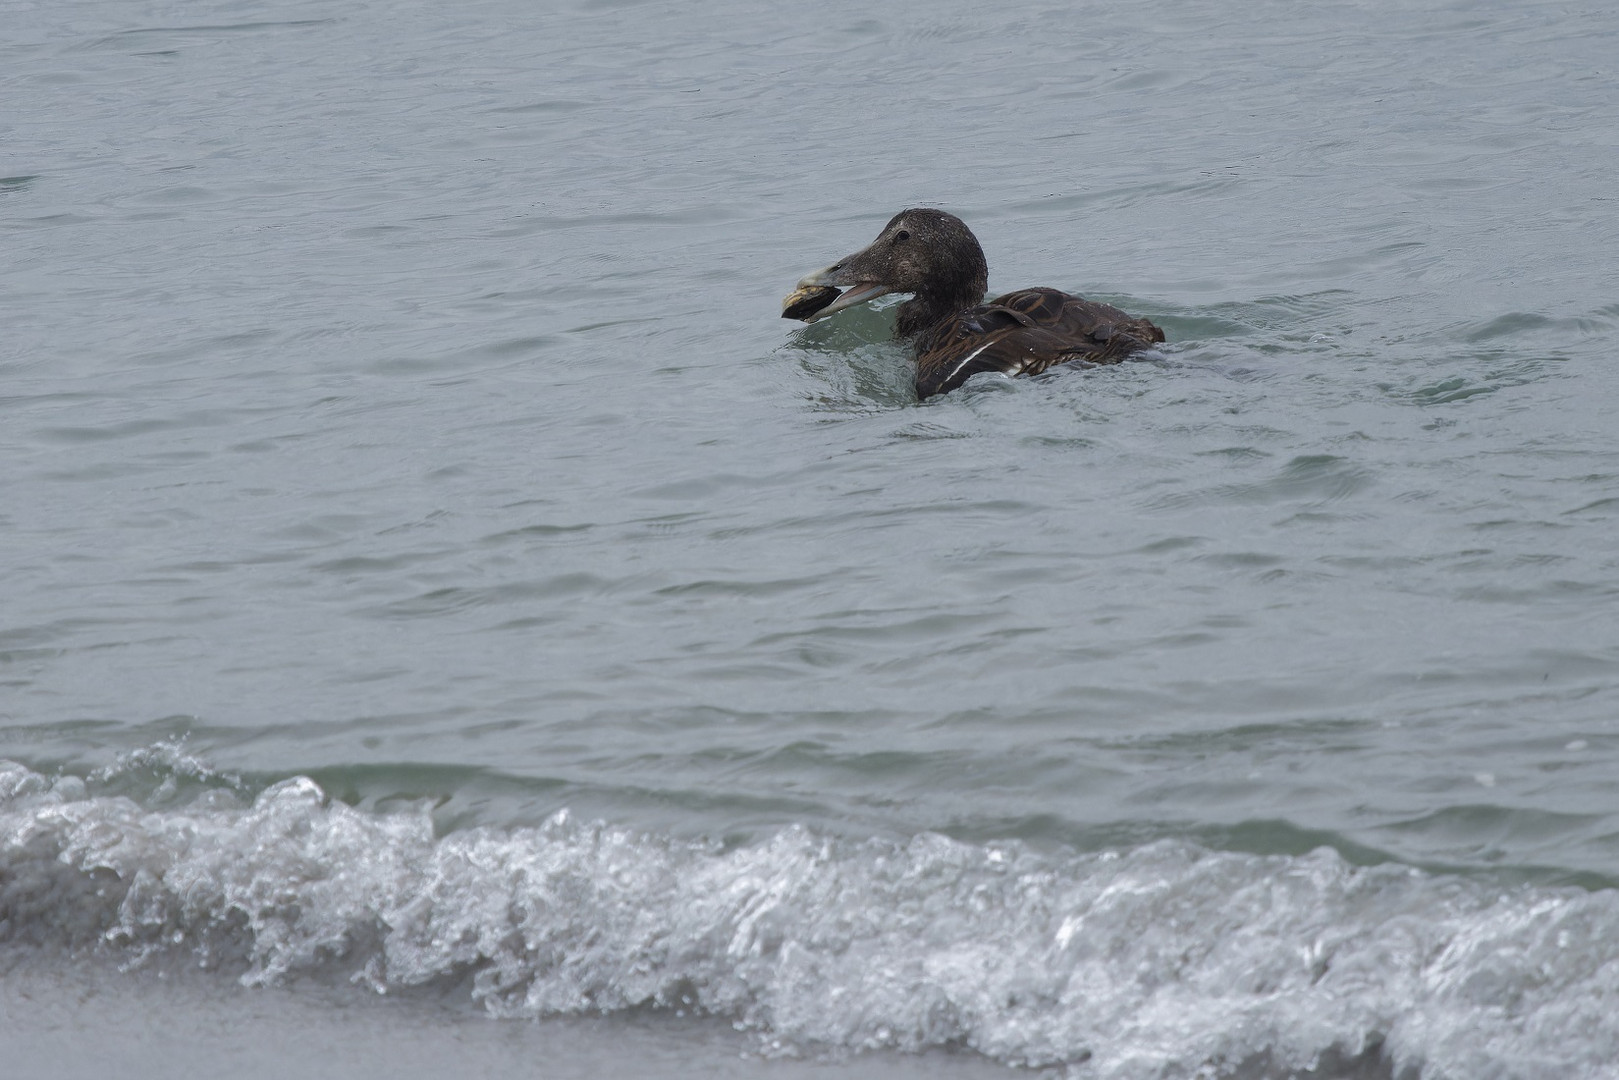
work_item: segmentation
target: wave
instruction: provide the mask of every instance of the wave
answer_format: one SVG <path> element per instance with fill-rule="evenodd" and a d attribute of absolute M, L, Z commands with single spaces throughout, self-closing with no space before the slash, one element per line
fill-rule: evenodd
<path fill-rule="evenodd" d="M 83 780 L 0 761 L 0 943 L 111 955 L 127 965 L 178 960 L 232 973 L 248 984 L 344 976 L 384 994 L 453 984 L 497 1017 L 537 1017 L 653 1008 L 726 1018 L 775 1054 L 964 1047 L 1009 1065 L 1065 1067 L 1075 1077 L 1287 1076 L 1357 1062 L 1384 1077 L 1612 1077 L 1619 1041 L 1619 892 L 1492 883 L 1395 866 L 1355 867 L 1327 848 L 1302 856 L 1251 856 L 1168 841 L 1103 853 L 1042 852 L 1014 842 L 971 844 L 928 833 L 904 841 L 843 839 L 796 826 L 741 846 L 661 837 L 557 814 L 537 828 L 470 828 L 437 836 L 427 810 L 372 814 L 331 799 L 309 778 L 287 779 L 251 796 L 238 782 L 204 785 L 181 807 L 92 792 Z"/>

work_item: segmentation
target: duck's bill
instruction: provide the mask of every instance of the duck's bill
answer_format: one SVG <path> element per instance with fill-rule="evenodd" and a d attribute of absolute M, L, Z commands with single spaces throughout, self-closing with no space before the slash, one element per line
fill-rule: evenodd
<path fill-rule="evenodd" d="M 843 291 L 831 285 L 820 283 L 821 274 L 815 274 L 801 281 L 797 290 L 783 300 L 783 317 L 811 323 L 845 309 L 872 300 L 889 292 L 887 287 L 877 283 L 860 282 Z"/>

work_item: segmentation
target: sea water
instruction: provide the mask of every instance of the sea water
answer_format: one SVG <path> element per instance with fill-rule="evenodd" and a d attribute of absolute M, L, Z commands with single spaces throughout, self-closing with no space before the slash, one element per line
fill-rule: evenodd
<path fill-rule="evenodd" d="M 1600 6 L 1518 3 L 852 5 L 227 2 L 10 2 L 0 8 L 0 1056 L 55 1075 L 376 1074 L 1001 1076 L 1020 1066 L 1077 1077 L 1593 1077 L 1619 1076 L 1619 373 L 1618 16 Z M 1131 363 L 1014 381 L 989 376 L 918 405 L 887 301 L 806 327 L 777 318 L 781 296 L 914 204 L 962 215 L 987 249 L 991 290 L 1056 285 L 1154 319 L 1170 342 Z"/>

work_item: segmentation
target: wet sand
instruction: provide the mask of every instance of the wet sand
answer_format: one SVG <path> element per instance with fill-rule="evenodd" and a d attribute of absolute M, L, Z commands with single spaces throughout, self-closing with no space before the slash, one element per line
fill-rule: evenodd
<path fill-rule="evenodd" d="M 398 1080 L 530 1076 L 558 1080 L 610 1077 L 631 1080 L 675 1077 L 762 1078 L 766 1080 L 864 1080 L 868 1078 L 972 1080 L 1007 1076 L 1007 1070 L 973 1054 L 931 1053 L 918 1056 L 880 1053 L 817 1061 L 762 1058 L 751 1040 L 720 1021 L 700 1025 L 657 1014 L 543 1021 L 495 1020 L 467 1007 L 434 1000 L 381 999 L 356 988 L 302 984 L 295 988 L 246 988 L 228 977 L 192 972 L 157 974 L 32 959 L 13 963 L 0 974 L 0 1055 L 6 1076 L 80 1080 L 218 1076 L 241 1080 L 374 1076 Z"/>

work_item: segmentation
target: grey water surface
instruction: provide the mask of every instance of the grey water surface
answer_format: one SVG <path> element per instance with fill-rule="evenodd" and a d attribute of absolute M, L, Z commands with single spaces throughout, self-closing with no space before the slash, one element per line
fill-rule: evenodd
<path fill-rule="evenodd" d="M 1599 5 L 1467 2 L 820 5 L 615 3 L 13 2 L 0 3 L 0 948 L 22 981 L 74 958 L 108 989 L 55 1046 L 11 1009 L 0 1034 L 70 1076 L 86 1039 L 136 1009 L 157 1025 L 193 991 L 128 992 L 163 974 L 266 987 L 209 1005 L 244 1012 L 268 1056 L 305 1022 L 280 994 L 405 994 L 558 1030 L 549 1075 L 658 1074 L 695 1039 L 691 1074 L 770 1075 L 792 1054 L 832 1071 L 907 1069 L 1040 1067 L 1076 1077 L 1615 1077 L 1619 1071 L 1619 364 L 1619 15 Z M 909 205 L 940 205 L 969 221 L 989 254 L 992 291 L 1051 284 L 1156 320 L 1170 343 L 1132 363 L 1015 381 L 991 377 L 918 405 L 883 303 L 808 326 L 777 318 L 781 296 Z M 495 1071 L 466 1021 L 446 1019 L 436 1053 Z"/>

